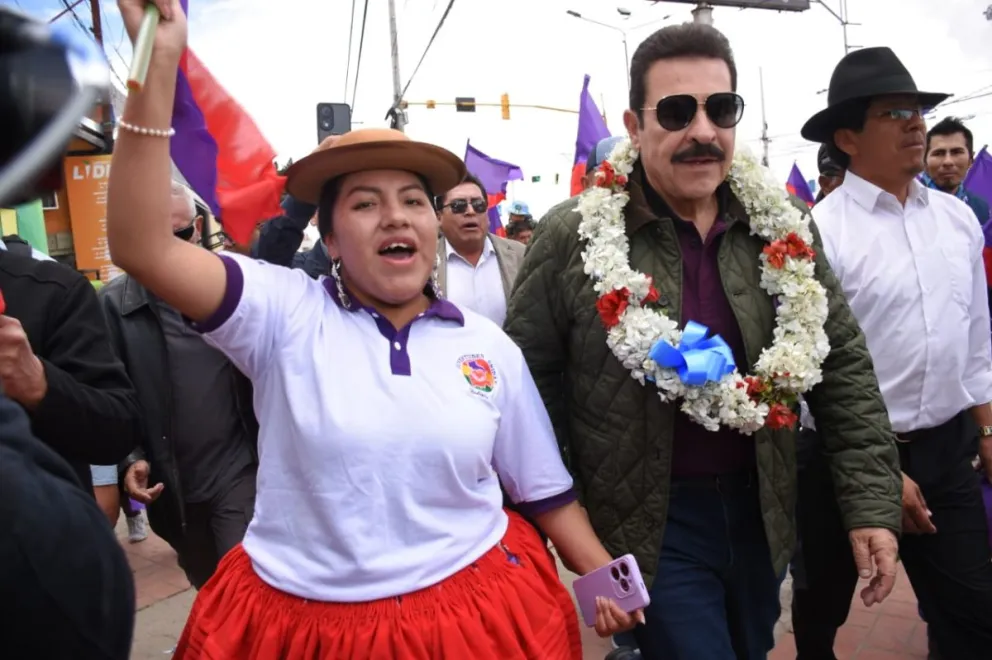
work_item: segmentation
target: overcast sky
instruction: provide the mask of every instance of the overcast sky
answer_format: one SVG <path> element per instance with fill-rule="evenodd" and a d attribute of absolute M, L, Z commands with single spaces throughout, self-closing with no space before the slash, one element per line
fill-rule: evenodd
<path fill-rule="evenodd" d="M 456 96 L 473 96 L 480 102 L 498 103 L 502 93 L 508 93 L 511 103 L 576 109 L 584 73 L 592 76 L 591 89 L 613 133 L 620 133 L 627 92 L 622 34 L 565 14 L 567 9 L 627 31 L 629 53 L 652 31 L 668 23 L 690 21 L 692 4 L 629 0 L 455 0 L 449 16 L 407 92 L 408 101 L 453 101 Z M 356 1 L 354 29 L 350 30 L 351 0 L 190 0 L 190 45 L 215 76 L 254 118 L 283 160 L 304 156 L 316 143 L 315 103 L 353 101 L 352 88 L 358 58 L 364 0 Z M 728 36 L 735 51 L 746 108 L 737 141 L 760 152 L 761 108 L 759 69 L 763 72 L 772 171 L 783 181 L 795 160 L 808 179 L 816 176 L 815 149 L 797 134 L 806 119 L 825 105 L 830 74 L 844 51 L 841 25 L 817 3 L 803 13 L 715 8 L 714 24 Z M 983 15 L 991 0 L 848 0 L 849 20 L 862 25 L 847 28 L 851 46 L 889 46 L 899 55 L 923 90 L 955 93 L 957 97 L 984 92 L 984 98 L 950 104 L 936 114 L 967 116 L 978 146 L 992 141 L 992 22 Z M 574 148 L 577 115 L 512 107 L 510 121 L 501 120 L 499 108 L 479 108 L 475 114 L 456 113 L 452 107 L 410 108 L 408 132 L 413 138 L 436 143 L 463 155 L 466 139 L 488 154 L 520 165 L 529 181 L 510 190 L 538 213 L 565 197 Z M 382 126 L 392 95 L 387 0 L 369 0 L 354 118 L 366 126 Z M 449 0 L 397 0 L 401 82 L 409 80 Z M 105 38 L 112 63 L 124 79 L 129 51 L 114 1 L 104 0 Z M 26 9 L 51 16 L 61 0 L 13 0 Z M 89 25 L 89 8 L 85 2 L 76 9 L 82 22 Z M 346 92 L 349 33 L 353 33 L 350 74 Z M 836 11 L 841 0 L 823 0 Z M 541 183 L 529 183 L 530 176 L 541 176 Z M 616 7 L 631 11 L 625 20 Z"/>

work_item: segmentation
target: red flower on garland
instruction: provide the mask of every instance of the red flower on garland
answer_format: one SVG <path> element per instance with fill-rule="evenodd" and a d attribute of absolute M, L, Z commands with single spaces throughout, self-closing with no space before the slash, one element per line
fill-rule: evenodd
<path fill-rule="evenodd" d="M 798 420 L 797 415 L 788 407 L 780 403 L 776 403 L 771 406 L 766 418 L 765 423 L 769 428 L 774 430 L 788 428 L 793 428 Z"/>
<path fill-rule="evenodd" d="M 596 186 L 608 189 L 612 187 L 616 180 L 616 173 L 613 167 L 609 161 L 603 161 L 599 168 L 596 178 Z"/>
<path fill-rule="evenodd" d="M 767 382 L 760 378 L 752 376 L 747 376 L 743 379 L 746 384 L 747 393 L 750 398 L 755 401 L 760 401 L 762 395 L 770 390 L 770 386 Z"/>
<path fill-rule="evenodd" d="M 601 296 L 596 303 L 597 310 L 605 327 L 609 329 L 617 325 L 620 317 L 629 305 L 629 298 L 630 294 L 628 288 L 617 289 Z"/>
<path fill-rule="evenodd" d="M 813 260 L 815 257 L 815 251 L 801 238 L 794 232 L 788 234 L 785 239 L 775 240 L 762 249 L 767 258 L 768 265 L 776 269 L 780 269 L 784 267 L 786 256 L 798 259 L 804 259 Z"/>
<path fill-rule="evenodd" d="M 789 256 L 799 259 L 806 259 L 811 260 L 815 259 L 816 253 L 806 242 L 795 233 L 791 232 L 787 236 L 785 240 Z"/>
<path fill-rule="evenodd" d="M 642 303 L 656 303 L 660 300 L 660 295 L 657 289 L 654 287 L 652 279 L 650 277 L 648 278 L 649 284 L 649 290 L 646 296 L 643 298 Z"/>
<path fill-rule="evenodd" d="M 785 259 L 788 254 L 788 249 L 784 241 L 780 240 L 776 240 L 763 248 L 763 253 L 767 258 L 767 262 L 770 267 L 777 269 L 783 268 L 785 263 Z"/>

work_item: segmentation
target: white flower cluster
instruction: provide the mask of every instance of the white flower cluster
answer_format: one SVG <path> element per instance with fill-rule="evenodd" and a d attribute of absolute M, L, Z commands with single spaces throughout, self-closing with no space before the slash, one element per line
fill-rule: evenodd
<path fill-rule="evenodd" d="M 619 317 L 619 323 L 608 330 L 607 343 L 612 352 L 640 383 L 653 382 L 666 403 L 682 398 L 681 409 L 711 432 L 722 424 L 748 435 L 761 428 L 770 409 L 766 404 L 754 402 L 748 394 L 744 377 L 736 370 L 719 381 L 696 387 L 683 385 L 675 370 L 661 367 L 647 356 L 658 339 L 677 347 L 682 339 L 677 323 L 659 311 L 642 305 L 651 288 L 651 277 L 631 269 L 623 212 L 629 196 L 622 186 L 615 186 L 613 191 L 600 187 L 589 188 L 581 197 L 577 209 L 582 218 L 577 232 L 587 245 L 583 253 L 584 269 L 600 296 L 625 289 L 629 292 L 628 306 Z M 826 292 L 815 276 L 813 261 L 785 256 L 783 268 L 772 268 L 763 254 L 760 286 L 778 299 L 777 320 L 773 343 L 762 352 L 755 367 L 755 377 L 773 381 L 776 388 L 799 395 L 822 380 L 821 366 L 831 348 L 824 330 L 828 310 Z M 805 216 L 789 201 L 785 191 L 748 151 L 737 151 L 728 177 L 733 192 L 743 205 L 749 217 L 752 232 L 770 243 L 794 234 L 811 247 L 813 236 Z M 607 161 L 618 176 L 628 177 L 639 154 L 628 139 L 617 144 Z"/>

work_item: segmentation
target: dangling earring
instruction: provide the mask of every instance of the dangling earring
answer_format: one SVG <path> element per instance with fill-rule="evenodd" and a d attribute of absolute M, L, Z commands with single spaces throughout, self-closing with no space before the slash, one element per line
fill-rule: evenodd
<path fill-rule="evenodd" d="M 438 280 L 438 274 L 440 266 L 440 255 L 437 255 L 430 279 L 429 283 L 433 297 L 437 300 L 441 300 L 443 296 Z"/>
<path fill-rule="evenodd" d="M 344 288 L 340 273 L 340 259 L 332 259 L 330 266 L 330 276 L 334 281 L 337 294 L 342 305 L 346 309 L 351 309 L 351 301 Z"/>

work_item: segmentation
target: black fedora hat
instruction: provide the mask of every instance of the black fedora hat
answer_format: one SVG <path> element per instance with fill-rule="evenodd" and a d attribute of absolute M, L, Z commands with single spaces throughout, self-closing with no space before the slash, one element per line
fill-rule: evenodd
<path fill-rule="evenodd" d="M 801 129 L 802 138 L 815 142 L 832 142 L 840 114 L 845 104 L 851 101 L 886 95 L 916 95 L 922 108 L 932 108 L 951 96 L 950 94 L 921 92 L 907 69 L 889 47 L 874 47 L 856 50 L 846 55 L 837 65 L 831 77 L 828 93 L 828 107 L 812 116 Z"/>

